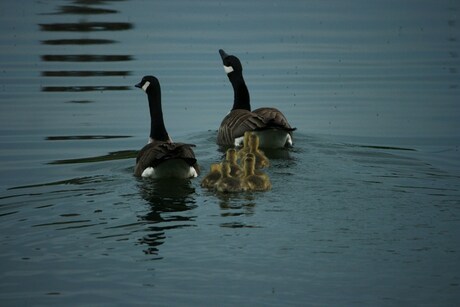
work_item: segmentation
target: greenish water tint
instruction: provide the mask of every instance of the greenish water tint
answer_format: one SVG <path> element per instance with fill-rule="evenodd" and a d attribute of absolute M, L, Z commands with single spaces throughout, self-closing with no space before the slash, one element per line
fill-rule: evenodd
<path fill-rule="evenodd" d="M 2 306 L 35 305 L 144 305 L 175 306 L 206 305 L 229 306 L 348 306 L 352 305 L 391 306 L 410 305 L 457 306 L 460 302 L 460 237 L 459 82 L 458 5 L 450 1 L 385 2 L 351 1 L 234 1 L 230 3 L 210 1 L 103 1 L 92 4 L 80 1 L 59 3 L 32 2 L 25 6 L 12 0 L 0 3 L 0 84 L 0 297 Z M 166 127 L 174 140 L 196 144 L 195 152 L 204 173 L 224 156 L 215 143 L 217 126 L 230 108 L 233 96 L 218 53 L 219 47 L 241 57 L 253 107 L 270 106 L 281 108 L 296 129 L 293 149 L 266 151 L 272 165 L 267 171 L 274 187 L 267 192 L 226 195 L 200 188 L 199 180 L 142 180 L 132 176 L 137 151 L 147 142 L 149 124 L 146 95 L 132 86 L 145 74 L 155 74 L 161 82 Z"/>

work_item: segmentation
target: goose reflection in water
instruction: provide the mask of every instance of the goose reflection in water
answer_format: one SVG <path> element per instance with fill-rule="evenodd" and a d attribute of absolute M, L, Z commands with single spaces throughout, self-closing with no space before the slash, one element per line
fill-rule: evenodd
<path fill-rule="evenodd" d="M 147 230 L 148 234 L 139 239 L 139 243 L 147 246 L 143 253 L 154 255 L 158 255 L 158 246 L 164 243 L 166 237 L 165 232 L 170 229 L 174 229 L 195 226 L 195 220 L 196 216 L 191 214 L 191 210 L 196 208 L 195 191 L 188 180 L 172 179 L 164 179 L 160 180 L 150 179 L 139 179 L 138 187 L 141 197 L 146 201 L 150 208 L 148 213 L 140 217 L 147 225 Z"/>
<path fill-rule="evenodd" d="M 122 63 L 133 60 L 131 55 L 107 54 L 92 54 L 92 45 L 105 45 L 119 43 L 112 39 L 114 31 L 125 31 L 133 29 L 133 23 L 113 21 L 115 15 L 119 13 L 117 10 L 106 8 L 97 7 L 94 5 L 107 4 L 113 1 L 96 1 L 92 3 L 84 1 L 76 1 L 74 5 L 65 5 L 57 7 L 57 11 L 48 15 L 84 16 L 84 19 L 72 22 L 71 17 L 69 22 L 57 22 L 43 23 L 39 24 L 40 30 L 45 32 L 64 33 L 69 33 L 71 37 L 55 38 L 40 41 L 44 45 L 53 46 L 50 53 L 41 56 L 42 62 L 59 63 L 80 63 L 75 65 L 67 64 L 78 69 L 62 70 L 48 70 L 42 71 L 41 75 L 57 82 L 62 83 L 62 79 L 51 79 L 54 78 L 69 78 L 68 84 L 63 86 L 53 84 L 42 86 L 41 90 L 44 92 L 82 92 L 105 91 L 123 91 L 130 90 L 130 87 L 123 85 L 94 84 L 96 77 L 124 77 L 130 75 L 131 72 L 127 70 L 98 70 L 94 69 L 94 65 L 99 63 L 112 62 Z M 105 32 L 110 33 L 110 38 L 101 38 L 99 34 L 97 38 L 88 38 L 88 33 L 93 32 Z M 111 15 L 110 21 L 99 21 L 89 21 L 89 16 Z M 78 54 L 72 54 L 68 46 L 80 46 L 78 49 Z M 84 33 L 84 37 L 77 38 L 71 33 Z M 88 83 L 87 77 L 91 77 L 91 84 L 77 84 L 81 82 Z M 81 54 L 81 48 L 85 48 L 89 51 Z M 107 79 L 105 78 L 100 81 L 106 83 Z M 119 68 L 122 65 L 115 65 Z M 61 49 L 63 53 L 58 53 Z M 77 99 L 72 101 L 82 101 Z M 113 80 L 110 84 L 114 84 Z"/>
<path fill-rule="evenodd" d="M 259 226 L 248 223 L 246 217 L 254 215 L 256 208 L 256 196 L 247 193 L 233 194 L 215 193 L 213 194 L 219 198 L 219 206 L 221 211 L 220 216 L 226 221 L 220 223 L 220 227 L 225 228 L 255 228 L 259 227 Z"/>

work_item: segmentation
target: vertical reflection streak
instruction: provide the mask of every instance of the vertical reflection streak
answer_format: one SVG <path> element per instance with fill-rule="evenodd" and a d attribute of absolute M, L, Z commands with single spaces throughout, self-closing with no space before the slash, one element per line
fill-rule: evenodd
<path fill-rule="evenodd" d="M 40 44 L 51 46 L 69 46 L 71 49 L 65 49 L 65 54 L 53 53 L 41 55 L 41 60 L 46 63 L 70 63 L 65 66 L 72 66 L 72 69 L 66 70 L 61 69 L 55 70 L 46 70 L 42 71 L 41 76 L 52 80 L 63 81 L 58 79 L 51 79 L 65 77 L 67 81 L 65 85 L 46 84 L 42 86 L 41 91 L 46 92 L 80 92 L 103 91 L 107 90 L 114 91 L 122 91 L 129 90 L 130 86 L 120 85 L 107 85 L 107 77 L 125 77 L 131 74 L 131 71 L 115 70 L 87 69 L 87 67 L 93 67 L 98 63 L 125 62 L 134 60 L 131 55 L 121 54 L 100 54 L 80 53 L 81 48 L 77 48 L 79 52 L 72 53 L 72 46 L 85 46 L 89 48 L 94 45 L 106 45 L 119 43 L 112 39 L 84 37 L 76 38 L 62 37 L 64 38 L 42 40 Z M 86 20 L 92 15 L 110 15 L 112 20 L 114 15 L 119 13 L 117 10 L 97 7 L 94 5 L 107 4 L 114 1 L 73 1 L 73 5 L 62 5 L 57 7 L 57 11 L 46 15 L 69 15 L 84 16 L 84 20 L 53 23 L 54 22 L 37 24 L 42 32 L 71 33 L 79 33 L 86 36 L 90 33 L 95 32 L 106 32 L 113 36 L 113 32 L 118 31 L 128 31 L 133 29 L 133 24 L 128 22 L 106 21 L 94 21 Z M 104 77 L 104 84 L 94 84 L 94 77 Z M 82 63 L 87 63 L 86 67 L 80 70 L 75 68 L 80 67 Z M 82 79 L 86 83 L 91 82 L 91 85 L 81 83 Z M 92 77 L 91 81 L 82 78 Z"/>

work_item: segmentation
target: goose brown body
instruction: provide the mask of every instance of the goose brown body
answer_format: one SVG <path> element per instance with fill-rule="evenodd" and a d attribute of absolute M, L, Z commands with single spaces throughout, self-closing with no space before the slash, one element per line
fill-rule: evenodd
<path fill-rule="evenodd" d="M 177 143 L 166 141 L 154 141 L 146 145 L 140 150 L 137 156 L 134 174 L 135 176 L 152 177 L 150 176 L 145 176 L 148 174 L 143 174 L 145 170 L 150 168 L 159 170 L 164 162 L 174 162 L 180 168 L 185 168 L 181 175 L 180 171 L 174 170 L 174 166 L 170 166 L 171 174 L 166 176 L 167 170 L 162 171 L 165 175 L 159 177 L 196 177 L 192 173 L 188 173 L 189 168 L 186 166 L 193 167 L 197 172 L 197 176 L 199 173 L 199 168 L 192 147 L 196 147 L 193 144 Z"/>

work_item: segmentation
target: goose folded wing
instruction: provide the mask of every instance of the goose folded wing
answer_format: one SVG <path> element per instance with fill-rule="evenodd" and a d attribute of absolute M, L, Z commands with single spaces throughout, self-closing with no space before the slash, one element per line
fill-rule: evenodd
<path fill-rule="evenodd" d="M 240 109 L 236 109 L 231 111 L 223 120 L 218 132 L 218 144 L 226 145 L 229 144 L 229 145 L 233 144 L 235 138 L 242 137 L 246 131 L 251 131 L 263 129 L 266 127 L 266 123 L 264 119 L 260 116 L 249 111 Z"/>
<path fill-rule="evenodd" d="M 196 146 L 192 144 L 179 143 L 161 142 L 154 142 L 149 144 L 148 144 L 142 148 L 137 157 L 136 162 L 143 168 L 151 167 L 155 167 L 164 161 L 172 159 L 181 159 L 187 162 L 191 166 L 195 165 L 197 161 L 193 152 L 192 147 Z"/>
<path fill-rule="evenodd" d="M 286 118 L 282 112 L 275 108 L 259 108 L 255 110 L 252 112 L 263 118 L 266 124 L 267 128 L 277 128 L 282 129 L 288 131 L 292 131 L 296 130 L 296 128 L 292 128 L 288 122 Z"/>

